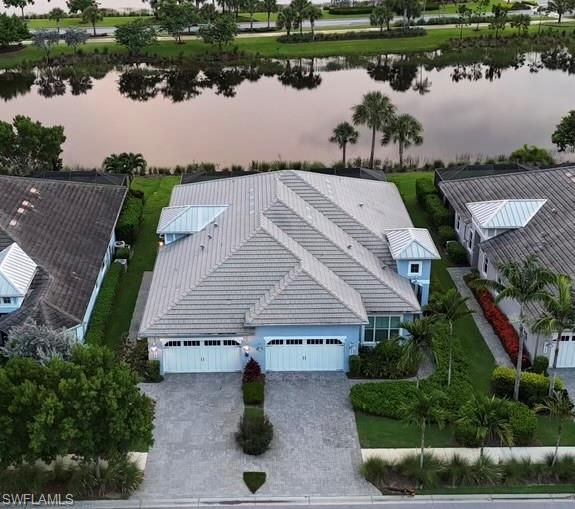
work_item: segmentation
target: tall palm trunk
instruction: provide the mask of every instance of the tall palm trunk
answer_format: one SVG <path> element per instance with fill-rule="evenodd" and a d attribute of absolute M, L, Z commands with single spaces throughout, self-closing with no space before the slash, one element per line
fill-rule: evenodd
<path fill-rule="evenodd" d="M 424 460 L 425 434 L 426 426 L 425 419 L 422 423 L 421 434 L 420 455 L 420 466 L 421 470 L 423 468 Z"/>
<path fill-rule="evenodd" d="M 400 141 L 398 145 L 399 147 L 399 159 L 400 167 L 402 170 L 403 166 L 403 157 L 404 145 L 402 141 Z"/>
<path fill-rule="evenodd" d="M 450 320 L 449 325 L 449 332 L 448 355 L 448 370 L 447 387 L 450 387 L 451 382 L 452 368 L 452 355 L 453 333 L 453 324 Z"/>
<path fill-rule="evenodd" d="M 558 433 L 555 447 L 554 454 L 551 465 L 553 467 L 555 464 L 558 458 L 558 452 L 560 444 L 563 427 L 563 424 L 561 420 L 560 423 L 558 427 Z"/>
<path fill-rule="evenodd" d="M 556 378 L 556 373 L 561 337 L 563 333 L 563 330 L 559 330 L 557 339 L 555 344 L 554 353 L 553 351 L 552 370 L 553 368 L 549 386 L 548 395 L 550 398 L 553 394 Z"/>
<path fill-rule="evenodd" d="M 346 143 L 344 143 L 342 147 L 343 155 L 343 166 L 345 169 L 346 165 Z"/>
<path fill-rule="evenodd" d="M 517 401 L 519 398 L 520 381 L 521 381 L 522 364 L 524 344 L 524 314 L 523 303 L 520 307 L 519 322 L 519 341 L 517 358 L 516 367 L 516 374 L 515 378 L 514 387 L 513 399 Z"/>
<path fill-rule="evenodd" d="M 268 11 L 267 16 L 267 27 L 269 30 L 270 26 L 270 23 L 271 11 Z"/>
<path fill-rule="evenodd" d="M 93 32 L 94 38 L 97 34 L 96 33 L 96 24 L 97 23 L 93 22 Z"/>
<path fill-rule="evenodd" d="M 375 145 L 376 133 L 376 129 L 374 126 L 372 129 L 372 140 L 371 144 L 370 163 L 370 169 L 374 169 L 374 159 Z"/>

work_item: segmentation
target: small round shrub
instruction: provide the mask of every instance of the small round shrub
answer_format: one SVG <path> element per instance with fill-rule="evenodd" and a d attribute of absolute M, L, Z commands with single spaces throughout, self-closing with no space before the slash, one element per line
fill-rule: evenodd
<path fill-rule="evenodd" d="M 549 364 L 549 359 L 544 356 L 538 356 L 534 358 L 532 368 L 531 366 L 531 371 L 535 373 L 541 374 L 547 376 L 547 372 Z"/>
<path fill-rule="evenodd" d="M 382 458 L 371 457 L 363 463 L 361 470 L 362 474 L 368 482 L 379 488 L 385 484 L 385 480 L 392 466 Z"/>
<path fill-rule="evenodd" d="M 464 246 L 460 242 L 456 241 L 451 241 L 446 244 L 446 250 L 448 259 L 453 263 L 457 265 L 468 265 L 469 261 L 468 257 L 468 253 Z"/>
<path fill-rule="evenodd" d="M 524 404 L 519 402 L 511 401 L 508 404 L 508 416 L 513 438 L 513 444 L 516 446 L 526 446 L 531 444 L 535 435 L 537 424 L 537 418 L 534 412 Z"/>
<path fill-rule="evenodd" d="M 248 412 L 246 411 L 240 421 L 239 428 L 235 438 L 245 454 L 257 456 L 263 454 L 268 450 L 273 438 L 273 426 L 267 417 L 263 412 Z"/>
<path fill-rule="evenodd" d="M 252 358 L 249 360 L 244 369 L 242 380 L 242 383 L 248 383 L 262 381 L 263 377 L 262 371 L 260 366 L 258 362 Z"/>

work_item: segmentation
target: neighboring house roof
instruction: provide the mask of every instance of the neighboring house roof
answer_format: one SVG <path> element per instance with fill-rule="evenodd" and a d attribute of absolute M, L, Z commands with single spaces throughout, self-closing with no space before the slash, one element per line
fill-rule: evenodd
<path fill-rule="evenodd" d="M 157 230 L 157 234 L 189 234 L 198 232 L 204 229 L 207 225 L 215 220 L 227 207 L 227 205 L 219 206 L 198 206 L 191 205 L 187 206 L 167 207 L 162 210 Z"/>
<path fill-rule="evenodd" d="M 61 171 L 55 171 L 45 172 L 33 175 L 32 178 L 41 179 L 64 181 L 83 183 L 89 183 L 105 185 L 128 186 L 130 179 L 130 175 L 122 174 L 109 173 L 98 170 L 91 170 L 79 171 L 81 170 L 65 171 Z"/>
<path fill-rule="evenodd" d="M 34 262 L 16 243 L 12 244 L 0 252 L 0 296 L 5 297 L 24 297 L 27 292 L 34 277 L 37 266 Z"/>
<path fill-rule="evenodd" d="M 395 260 L 440 259 L 440 256 L 428 230 L 420 228 L 404 228 L 402 229 L 390 230 L 386 232 L 392 256 Z"/>
<path fill-rule="evenodd" d="M 471 213 L 466 204 L 480 200 L 487 201 L 514 200 L 541 200 L 545 201 L 538 211 L 524 227 L 509 230 L 481 243 L 481 247 L 495 265 L 511 261 L 520 261 L 530 254 L 536 256 L 543 265 L 557 272 L 567 274 L 575 279 L 575 259 L 572 255 L 575 251 L 575 210 L 574 206 L 575 186 L 575 167 L 540 170 L 525 173 L 441 183 L 440 187 L 450 204 L 465 222 L 471 222 Z"/>
<path fill-rule="evenodd" d="M 256 325 L 347 323 L 367 323 L 367 312 L 419 312 L 420 307 L 409 281 L 397 275 L 384 232 L 389 229 L 411 227 L 411 221 L 397 189 L 393 184 L 294 171 L 280 171 L 249 176 L 178 186 L 173 191 L 170 207 L 163 216 L 162 229 L 178 218 L 175 209 L 186 210 L 191 205 L 217 210 L 218 214 L 199 231 L 161 248 L 157 258 L 152 284 L 139 336 L 166 336 L 182 334 L 246 334 Z"/>
<path fill-rule="evenodd" d="M 38 267 L 30 286 L 30 290 L 19 310 L 0 318 L 0 330 L 6 332 L 12 327 L 21 323 L 28 317 L 54 328 L 70 328 L 82 323 L 109 245 L 110 240 L 127 191 L 124 187 L 63 182 L 19 177 L 0 176 L 0 251 L 15 242 Z"/>
<path fill-rule="evenodd" d="M 497 229 L 520 228 L 525 227 L 533 217 L 545 203 L 547 199 L 538 199 L 534 200 L 522 199 L 513 199 L 509 200 L 499 200 L 468 203 L 467 206 L 477 224 L 482 228 L 491 229 Z"/>
<path fill-rule="evenodd" d="M 440 182 L 464 179 L 483 177 L 525 172 L 538 169 L 537 168 L 517 163 L 500 163 L 496 164 L 471 164 L 438 169 L 436 171 L 436 181 Z"/>

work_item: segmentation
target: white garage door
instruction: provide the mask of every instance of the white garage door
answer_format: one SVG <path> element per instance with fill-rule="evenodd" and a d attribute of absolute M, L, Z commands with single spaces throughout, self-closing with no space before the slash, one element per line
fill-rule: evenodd
<path fill-rule="evenodd" d="M 173 340 L 166 343 L 163 348 L 162 359 L 164 373 L 216 372 L 230 372 L 241 371 L 242 367 L 240 341 L 232 339 L 212 339 L 210 340 Z"/>
<path fill-rule="evenodd" d="M 266 371 L 335 371 L 344 369 L 344 340 L 340 338 L 266 338 Z"/>
<path fill-rule="evenodd" d="M 562 334 L 561 340 L 559 346 L 559 350 L 557 362 L 557 367 L 562 368 L 575 367 L 575 333 L 569 333 Z M 552 350 L 552 355 L 550 361 L 551 364 L 553 361 L 554 350 Z M 553 343 L 551 347 L 555 348 L 555 343 Z"/>

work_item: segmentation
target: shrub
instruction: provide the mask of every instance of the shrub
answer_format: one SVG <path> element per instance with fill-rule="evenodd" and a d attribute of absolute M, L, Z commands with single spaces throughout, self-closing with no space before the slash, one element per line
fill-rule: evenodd
<path fill-rule="evenodd" d="M 547 376 L 547 371 L 549 364 L 549 359 L 544 356 L 538 356 L 534 358 L 532 368 L 531 366 L 531 371 L 535 373 L 541 374 Z"/>
<path fill-rule="evenodd" d="M 309 43 L 325 41 L 359 40 L 376 39 L 387 39 L 406 38 L 422 36 L 427 34 L 426 30 L 422 28 L 414 28 L 407 31 L 403 30 L 394 30 L 381 32 L 377 31 L 370 32 L 362 31 L 321 32 L 317 32 L 313 35 L 307 32 L 301 34 L 297 33 L 293 33 L 289 35 L 278 36 L 277 41 L 281 43 Z"/>
<path fill-rule="evenodd" d="M 129 259 L 130 257 L 130 250 L 128 247 L 124 247 L 116 250 L 114 257 L 114 259 Z"/>
<path fill-rule="evenodd" d="M 273 427 L 266 415 L 262 412 L 251 412 L 246 409 L 243 416 L 240 421 L 239 429 L 236 435 L 237 441 L 245 454 L 257 456 L 263 454 L 268 450 L 273 437 Z"/>
<path fill-rule="evenodd" d="M 445 247 L 449 241 L 457 241 L 457 236 L 455 230 L 452 226 L 443 225 L 438 228 L 438 236 L 442 247 Z"/>
<path fill-rule="evenodd" d="M 349 7 L 330 7 L 328 10 L 329 14 L 338 15 L 361 14 L 369 14 L 373 11 L 373 6 L 351 6 Z"/>
<path fill-rule="evenodd" d="M 261 405 L 264 401 L 264 397 L 265 387 L 263 382 L 249 382 L 243 384 L 242 388 L 243 396 L 243 400 L 245 405 Z"/>
<path fill-rule="evenodd" d="M 454 454 L 446 464 L 441 475 L 442 479 L 452 487 L 464 485 L 468 485 L 472 483 L 470 468 L 470 464 L 468 460 L 458 454 Z"/>
<path fill-rule="evenodd" d="M 502 472 L 500 466 L 494 462 L 487 455 L 479 458 L 471 464 L 471 476 L 475 485 L 494 485 L 500 482 Z"/>
<path fill-rule="evenodd" d="M 249 360 L 244 369 L 242 380 L 243 384 L 262 381 L 263 376 L 260 365 L 257 361 L 252 358 Z"/>
<path fill-rule="evenodd" d="M 415 186 L 417 201 L 423 207 L 425 207 L 425 198 L 429 195 L 437 195 L 437 190 L 434 185 L 433 181 L 428 178 L 417 178 Z"/>
<path fill-rule="evenodd" d="M 456 241 L 451 241 L 446 244 L 446 251 L 448 259 L 453 263 L 457 265 L 466 265 L 469 264 L 468 253 L 464 246 L 460 242 Z"/>
<path fill-rule="evenodd" d="M 144 381 L 150 383 L 157 383 L 162 382 L 164 378 L 161 374 L 160 360 L 148 360 L 147 363 Z"/>
<path fill-rule="evenodd" d="M 135 196 L 128 195 L 125 201 L 119 218 L 116 227 L 116 236 L 118 240 L 122 240 L 130 244 L 134 244 L 139 228 L 143 211 L 143 201 Z"/>
<path fill-rule="evenodd" d="M 523 371 L 521 375 L 519 396 L 519 400 L 530 406 L 533 406 L 544 401 L 548 394 L 550 379 L 544 375 L 532 372 Z M 499 397 L 512 398 L 515 378 L 515 369 L 504 367 L 497 367 L 492 374 L 491 381 L 493 393 Z M 564 385 L 561 379 L 556 379 L 555 386 L 556 390 L 564 390 Z"/>
<path fill-rule="evenodd" d="M 124 266 L 118 263 L 112 263 L 105 276 L 93 309 L 85 339 L 86 343 L 103 345 L 104 343 L 110 314 L 125 270 Z"/>
<path fill-rule="evenodd" d="M 513 442 L 515 446 L 526 446 L 531 444 L 535 435 L 537 424 L 537 418 L 534 412 L 524 404 L 519 402 L 511 401 L 508 404 L 508 416 L 513 436 Z"/>
<path fill-rule="evenodd" d="M 480 446 L 480 441 L 477 436 L 476 429 L 472 426 L 468 424 L 456 421 L 454 425 L 454 437 L 458 444 L 465 447 L 476 447 Z"/>
<path fill-rule="evenodd" d="M 358 378 L 362 376 L 362 359 L 360 355 L 354 355 L 349 357 L 349 376 Z"/>
<path fill-rule="evenodd" d="M 354 385 L 351 390 L 351 401 L 352 405 L 355 410 L 371 414 L 398 419 L 402 419 L 404 415 L 404 409 L 407 403 L 415 397 L 416 388 L 414 383 L 406 382 L 388 382 L 386 383 L 370 383 Z"/>
<path fill-rule="evenodd" d="M 429 454 L 424 454 L 424 464 L 422 469 L 420 466 L 420 458 L 419 454 L 415 454 L 404 457 L 397 465 L 397 471 L 411 481 L 422 487 L 429 488 L 434 488 L 440 483 L 440 474 L 444 467 L 443 463 L 433 455 Z"/>
<path fill-rule="evenodd" d="M 379 341 L 375 347 L 360 353 L 361 361 L 361 375 L 366 378 L 397 379 L 415 375 L 418 368 L 418 359 L 413 356 L 407 356 L 407 346 L 396 340 Z"/>
<path fill-rule="evenodd" d="M 427 194 L 424 199 L 424 206 L 430 217 L 430 219 L 435 228 L 437 228 L 442 225 L 451 225 L 451 215 L 448 209 L 437 194 Z"/>
<path fill-rule="evenodd" d="M 252 493 L 256 493 L 261 486 L 265 483 L 267 476 L 265 472 L 243 472 L 243 479 L 245 483 L 248 488 Z"/>
<path fill-rule="evenodd" d="M 371 457 L 362 464 L 361 471 L 362 474 L 368 482 L 379 488 L 385 484 L 385 480 L 392 467 L 393 466 L 384 460 L 384 459 L 376 457 Z"/>

